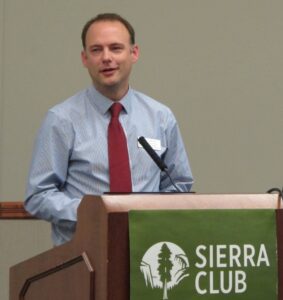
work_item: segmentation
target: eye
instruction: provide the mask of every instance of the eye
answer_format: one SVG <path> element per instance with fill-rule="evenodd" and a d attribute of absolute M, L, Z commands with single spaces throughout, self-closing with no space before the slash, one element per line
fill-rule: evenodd
<path fill-rule="evenodd" d="M 101 52 L 101 48 L 97 47 L 93 47 L 95 48 L 91 48 L 90 51 L 90 52 L 95 54 Z"/>
<path fill-rule="evenodd" d="M 123 50 L 123 46 L 121 45 L 113 45 L 111 48 L 112 51 L 115 52 L 121 52 Z"/>
<path fill-rule="evenodd" d="M 102 49 L 103 48 L 99 45 L 93 45 L 93 46 L 89 48 L 89 52 L 94 55 L 99 54 L 101 53 Z"/>

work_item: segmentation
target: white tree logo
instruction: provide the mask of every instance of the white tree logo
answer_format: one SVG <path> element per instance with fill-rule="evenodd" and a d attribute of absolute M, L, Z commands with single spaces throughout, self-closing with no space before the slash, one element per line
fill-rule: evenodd
<path fill-rule="evenodd" d="M 163 289 L 163 300 L 168 299 L 168 290 L 173 288 L 180 283 L 180 281 L 189 276 L 188 270 L 189 268 L 189 262 L 188 258 L 183 250 L 177 245 L 173 243 L 167 241 L 163 241 L 153 245 L 146 252 L 143 257 L 140 265 L 140 269 L 144 276 L 145 283 L 147 287 Z"/>

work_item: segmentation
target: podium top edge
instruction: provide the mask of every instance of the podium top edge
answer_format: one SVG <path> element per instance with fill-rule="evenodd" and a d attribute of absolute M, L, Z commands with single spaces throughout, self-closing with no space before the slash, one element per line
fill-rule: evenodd
<path fill-rule="evenodd" d="M 183 193 L 134 193 L 130 194 L 106 194 L 99 196 L 93 196 L 89 195 L 84 197 L 85 199 L 102 201 L 102 204 L 108 212 L 116 212 L 114 211 L 126 212 L 130 210 L 157 209 L 238 209 L 280 209 L 282 208 L 280 196 L 276 194 L 205 194 Z"/>

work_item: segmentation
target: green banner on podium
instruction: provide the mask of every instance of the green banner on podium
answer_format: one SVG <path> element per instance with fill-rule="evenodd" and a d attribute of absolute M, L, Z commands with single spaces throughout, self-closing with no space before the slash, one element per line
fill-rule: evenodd
<path fill-rule="evenodd" d="M 277 246 L 275 210 L 228 210 L 187 210 L 155 211 L 133 211 L 129 212 L 130 248 L 130 300 L 166 300 L 200 299 L 219 300 L 223 299 L 266 300 L 278 300 L 277 275 Z"/>

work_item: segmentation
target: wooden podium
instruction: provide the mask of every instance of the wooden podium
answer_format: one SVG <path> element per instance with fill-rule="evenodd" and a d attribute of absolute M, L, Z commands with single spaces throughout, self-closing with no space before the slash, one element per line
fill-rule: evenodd
<path fill-rule="evenodd" d="M 208 195 L 186 194 L 131 194 L 121 195 L 85 196 L 78 209 L 78 220 L 76 232 L 73 239 L 64 245 L 54 248 L 28 260 L 14 266 L 10 270 L 10 300 L 52 300 L 129 300 L 129 249 L 128 214 L 130 210 L 214 209 L 276 209 L 278 245 L 279 294 L 278 299 L 283 300 L 283 217 L 279 195 L 272 194 L 246 195 Z"/>

